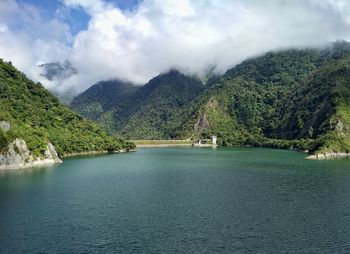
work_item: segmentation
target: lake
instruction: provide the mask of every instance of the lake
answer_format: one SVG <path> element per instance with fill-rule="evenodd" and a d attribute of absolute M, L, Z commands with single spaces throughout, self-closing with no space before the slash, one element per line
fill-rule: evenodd
<path fill-rule="evenodd" d="M 305 154 L 291 151 L 253 148 L 144 148 L 132 153 L 70 158 L 56 166 L 9 172 L 0 172 L 0 253 L 350 253 L 350 160 L 314 161 L 304 159 Z"/>

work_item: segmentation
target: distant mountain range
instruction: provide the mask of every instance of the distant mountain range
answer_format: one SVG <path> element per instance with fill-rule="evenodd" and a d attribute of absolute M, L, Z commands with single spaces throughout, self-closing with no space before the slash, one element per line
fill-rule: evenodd
<path fill-rule="evenodd" d="M 131 139 L 205 138 L 216 134 L 220 145 L 250 145 L 301 149 L 316 153 L 333 152 L 350 152 L 350 44 L 346 42 L 338 42 L 326 48 L 321 49 L 287 50 L 268 53 L 260 57 L 249 59 L 229 70 L 220 78 L 209 79 L 209 84 L 205 85 L 197 78 L 185 75 L 175 70 L 157 76 L 141 87 L 119 81 L 111 81 L 99 82 L 74 99 L 71 106 L 75 111 L 99 123 L 107 132 L 120 134 Z"/>

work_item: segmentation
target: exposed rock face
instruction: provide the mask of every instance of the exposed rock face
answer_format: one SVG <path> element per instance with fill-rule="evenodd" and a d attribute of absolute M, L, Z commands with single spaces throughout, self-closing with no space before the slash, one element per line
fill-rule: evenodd
<path fill-rule="evenodd" d="M 343 131 L 344 129 L 344 124 L 340 121 L 338 121 L 335 127 L 335 130 L 339 131 Z"/>
<path fill-rule="evenodd" d="M 333 152 L 329 153 L 323 153 L 311 155 L 307 157 L 307 159 L 322 160 L 328 159 L 332 159 L 344 157 L 350 157 L 350 153 L 338 153 Z"/>
<path fill-rule="evenodd" d="M 196 124 L 195 125 L 195 129 L 197 132 L 201 132 L 206 129 L 210 127 L 210 125 L 207 118 L 206 114 L 203 114 L 198 120 Z"/>
<path fill-rule="evenodd" d="M 9 131 L 11 127 L 9 122 L 4 121 L 0 121 L 0 128 L 4 130 L 5 132 Z"/>
<path fill-rule="evenodd" d="M 0 170 L 16 169 L 47 165 L 50 164 L 61 163 L 62 161 L 60 160 L 54 147 L 50 142 L 49 142 L 46 150 L 44 154 L 46 156 L 43 158 L 38 158 L 34 159 L 27 147 L 25 140 L 17 139 L 9 145 L 7 151 L 0 155 Z"/>

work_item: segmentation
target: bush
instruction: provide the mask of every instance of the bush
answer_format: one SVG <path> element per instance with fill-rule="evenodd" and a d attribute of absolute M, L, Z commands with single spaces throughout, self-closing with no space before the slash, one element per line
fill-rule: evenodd
<path fill-rule="evenodd" d="M 2 129 L 1 127 L 0 129 L 0 152 L 2 152 L 8 147 L 9 141 L 6 134 Z"/>

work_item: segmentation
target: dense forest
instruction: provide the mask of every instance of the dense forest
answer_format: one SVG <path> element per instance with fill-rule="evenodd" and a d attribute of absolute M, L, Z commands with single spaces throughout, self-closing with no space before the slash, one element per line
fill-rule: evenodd
<path fill-rule="evenodd" d="M 179 114 L 192 100 L 200 95 L 205 87 L 198 78 L 185 75 L 176 70 L 171 70 L 152 79 L 145 85 L 141 87 L 136 87 L 131 84 L 115 80 L 102 82 L 97 83 L 80 95 L 73 99 L 71 107 L 80 114 L 96 121 L 106 130 L 111 133 L 117 133 L 127 138 L 136 139 L 159 139 L 171 136 L 176 121 L 180 121 Z"/>
<path fill-rule="evenodd" d="M 329 151 L 350 152 L 350 44 L 346 42 L 337 42 L 323 49 L 294 49 L 268 53 L 260 57 L 249 59 L 229 70 L 219 79 L 215 78 L 210 84 L 205 85 L 196 78 L 187 76 L 175 71 L 155 77 L 149 83 L 127 95 L 122 95 L 123 99 L 119 105 L 115 99 L 110 100 L 101 93 L 96 93 L 94 86 L 86 91 L 93 97 L 100 97 L 98 106 L 93 99 L 81 100 L 82 94 L 74 100 L 72 107 L 89 118 L 96 119 L 108 132 L 121 134 L 129 138 L 144 139 L 196 138 L 217 135 L 220 145 L 250 145 L 302 149 L 312 152 Z M 119 91 L 115 90 L 114 98 L 118 98 Z M 106 86 L 107 91 L 114 91 Z M 106 100 L 109 106 L 105 108 Z"/>
<path fill-rule="evenodd" d="M 0 59 L 0 120 L 9 123 L 11 127 L 7 133 L 0 127 L 0 149 L 2 153 L 15 138 L 23 139 L 34 156 L 38 157 L 42 156 L 47 146 L 48 142 L 52 143 L 60 156 L 66 155 L 72 153 L 76 153 L 94 151 L 118 151 L 122 149 L 133 149 L 135 145 L 115 136 L 110 136 L 97 125 L 90 120 L 85 119 L 65 106 L 61 104 L 57 98 L 52 95 L 39 83 L 35 83 L 30 80 L 22 73 L 17 70 L 11 63 L 7 63 Z"/>
<path fill-rule="evenodd" d="M 350 151 L 350 44 L 345 42 L 338 42 L 330 47 L 323 49 L 289 50 L 269 53 L 261 57 L 247 60 L 226 72 L 217 84 L 208 90 L 189 106 L 183 114 L 183 121 L 175 132 L 177 137 L 186 137 L 195 135 L 204 136 L 215 134 L 219 137 L 219 142 L 224 145 L 246 145 L 267 146 L 288 148 L 293 147 L 313 152 L 328 151 Z"/>

